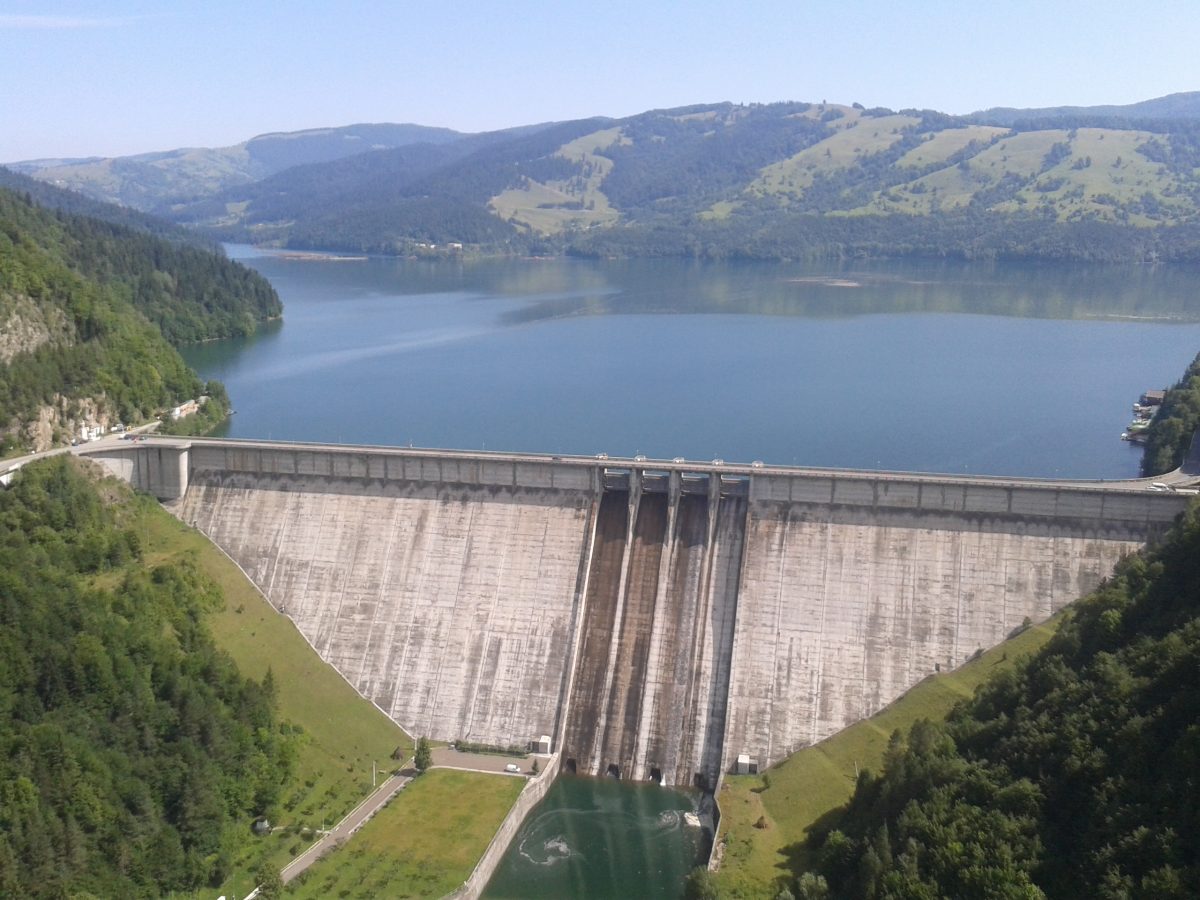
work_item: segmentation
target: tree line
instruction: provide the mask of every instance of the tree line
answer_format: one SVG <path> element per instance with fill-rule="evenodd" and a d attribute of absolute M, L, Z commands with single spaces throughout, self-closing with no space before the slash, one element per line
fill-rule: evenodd
<path fill-rule="evenodd" d="M 1141 464 L 1143 476 L 1149 477 L 1172 471 L 1181 465 L 1190 446 L 1194 434 L 1200 426 L 1200 354 L 1192 362 L 1179 382 L 1169 389 L 1159 410 L 1155 416 L 1148 431 Z"/>
<path fill-rule="evenodd" d="M 0 492 L 0 895 L 11 897 L 155 897 L 217 885 L 226 878 L 237 848 L 250 838 L 253 818 L 272 813 L 293 766 L 293 739 L 277 720 L 271 676 L 261 683 L 242 677 L 229 657 L 215 647 L 204 618 L 221 601 L 217 586 L 190 564 L 147 565 L 141 535 L 124 524 L 121 509 L 105 502 L 75 460 L 60 457 L 24 468 L 10 489 Z"/>
<path fill-rule="evenodd" d="M 19 432 L 47 408 L 56 423 L 71 419 L 85 403 L 97 404 L 112 419 L 139 421 L 204 391 L 204 386 L 171 345 L 249 333 L 263 320 L 280 314 L 281 306 L 276 293 L 261 276 L 216 254 L 94 219 L 39 208 L 30 197 L 0 189 L 0 322 L 10 338 L 0 359 L 0 431 L 9 447 L 20 444 Z"/>
<path fill-rule="evenodd" d="M 1031 659 L 989 681 L 943 723 L 924 721 L 892 736 L 881 773 L 861 772 L 849 806 L 823 821 L 809 841 L 820 863 L 783 886 L 780 896 L 858 898 L 1012 898 L 1079 897 L 1159 900 L 1200 896 L 1200 808 L 1196 803 L 1200 765 L 1200 694 L 1194 689 L 1200 668 L 1200 510 L 1193 507 L 1159 547 L 1124 560 L 1111 580 L 1076 606 L 1051 642 Z"/>

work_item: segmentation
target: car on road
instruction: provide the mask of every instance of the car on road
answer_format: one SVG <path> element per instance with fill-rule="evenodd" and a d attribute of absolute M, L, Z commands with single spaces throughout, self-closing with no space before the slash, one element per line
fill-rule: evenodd
<path fill-rule="evenodd" d="M 509 773 L 520 773 L 520 768 L 517 764 L 510 763 L 505 766 L 505 771 Z"/>

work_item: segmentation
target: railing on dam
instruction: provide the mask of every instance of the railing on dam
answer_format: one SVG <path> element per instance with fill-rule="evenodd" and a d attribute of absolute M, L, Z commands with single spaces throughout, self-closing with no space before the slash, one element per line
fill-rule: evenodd
<path fill-rule="evenodd" d="M 808 468 L 696 461 L 527 454 L 231 440 L 155 438 L 144 442 L 82 451 L 100 460 L 125 480 L 168 501 L 184 495 L 191 472 L 204 470 L 298 477 L 556 490 L 598 494 L 605 490 L 629 490 L 636 481 L 639 491 L 709 495 L 716 483 L 722 496 L 747 496 L 751 502 L 802 503 L 850 509 L 936 512 L 1021 519 L 1103 523 L 1111 527 L 1123 522 L 1140 531 L 1145 525 L 1166 525 L 1188 503 L 1186 495 L 1150 490 L 1151 479 L 1083 481 Z"/>

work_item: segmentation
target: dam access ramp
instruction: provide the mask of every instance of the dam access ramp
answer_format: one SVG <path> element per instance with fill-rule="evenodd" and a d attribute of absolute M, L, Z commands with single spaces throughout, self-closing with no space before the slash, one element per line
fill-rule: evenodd
<path fill-rule="evenodd" d="M 522 748 L 546 735 L 568 770 L 711 789 L 725 770 L 762 768 L 882 708 L 918 681 L 997 643 L 1027 619 L 1042 620 L 1100 584 L 1120 558 L 1163 533 L 1190 497 L 1150 488 L 1149 481 L 1064 482 L 697 463 L 190 439 L 155 438 L 89 452 L 116 474 L 155 494 L 229 553 L 272 603 L 347 680 L 412 734 Z"/>

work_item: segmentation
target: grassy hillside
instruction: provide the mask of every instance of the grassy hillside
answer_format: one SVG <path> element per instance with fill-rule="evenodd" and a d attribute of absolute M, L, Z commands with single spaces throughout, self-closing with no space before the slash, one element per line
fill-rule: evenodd
<path fill-rule="evenodd" d="M 881 712 L 795 754 L 760 776 L 728 776 L 719 799 L 722 816 L 719 838 L 724 842 L 722 862 L 717 879 L 722 897 L 751 899 L 771 896 L 814 860 L 805 843 L 819 823 L 826 821 L 850 800 L 860 771 L 879 771 L 893 731 L 906 731 L 918 719 L 942 720 L 958 702 L 969 699 L 992 674 L 1010 669 L 1046 644 L 1058 626 L 1061 617 L 1043 625 L 1033 626 L 954 671 L 927 678 Z"/>
<path fill-rule="evenodd" d="M 242 896 L 255 884 L 254 875 L 264 860 L 279 869 L 313 840 L 315 830 L 336 823 L 372 790 L 373 767 L 381 776 L 412 755 L 413 740 L 323 661 L 289 620 L 275 611 L 231 560 L 199 533 L 184 525 L 151 500 L 144 499 L 129 527 L 145 541 L 147 564 L 188 562 L 218 586 L 222 599 L 207 621 L 216 645 L 230 655 L 245 676 L 261 680 L 270 672 L 275 686 L 278 714 L 295 739 L 294 774 L 280 795 L 273 834 L 252 841 L 234 858 L 234 872 L 217 892 Z M 522 778 L 433 770 L 399 793 L 348 845 L 316 865 L 290 888 L 288 894 L 304 897 L 443 896 L 467 878 L 524 784 Z"/>
<path fill-rule="evenodd" d="M 856 105 L 789 103 L 741 106 L 724 103 L 652 111 L 618 120 L 595 119 L 549 125 L 533 134 L 494 133 L 445 145 L 366 154 L 335 163 L 308 166 L 174 210 L 178 218 L 223 236 L 289 245 L 404 253 L 419 243 L 460 243 L 489 252 L 572 252 L 584 254 L 786 258 L 858 255 L 914 255 L 1132 260 L 1200 258 L 1200 117 L 1151 120 L 1062 115 L 1012 127 L 922 110 L 865 109 Z"/>
<path fill-rule="evenodd" d="M 330 161 L 380 149 L 416 144 L 442 144 L 455 141 L 463 135 L 448 129 L 406 124 L 361 124 L 294 132 L 264 134 L 232 146 L 220 148 L 185 148 L 123 157 L 76 160 L 37 160 L 10 164 L 13 169 L 59 187 L 65 187 L 109 203 L 116 203 L 144 211 L 162 211 L 174 204 L 212 195 L 233 186 L 253 182 L 294 166 Z"/>
<path fill-rule="evenodd" d="M 216 642 L 204 622 L 219 600 L 212 582 L 189 559 L 154 556 L 137 514 L 147 505 L 122 485 L 89 483 L 80 461 L 61 456 L 27 466 L 0 498 L 0 894 L 9 897 L 161 897 L 172 891 L 202 890 L 226 881 L 253 844 L 249 825 L 256 816 L 273 815 L 294 772 L 295 735 L 276 717 L 272 679 L 248 680 Z"/>
<path fill-rule="evenodd" d="M 221 599 L 207 621 L 217 646 L 230 655 L 244 676 L 262 680 L 270 670 L 275 686 L 279 715 L 296 739 L 294 775 L 282 792 L 274 823 L 281 829 L 246 846 L 236 859 L 233 875 L 225 887 L 242 895 L 253 886 L 253 875 L 264 856 L 279 868 L 312 840 L 312 831 L 339 820 L 371 790 L 373 765 L 378 772 L 386 772 L 396 765 L 392 755 L 410 756 L 413 743 L 394 722 L 354 691 L 346 681 L 320 659 L 288 619 L 277 613 L 229 558 L 196 531 L 185 526 L 147 497 L 137 507 L 132 529 L 142 540 L 147 564 L 187 561 L 219 587 Z"/>
<path fill-rule="evenodd" d="M 317 830 L 338 821 L 372 790 L 373 768 L 385 775 L 413 750 L 408 736 L 320 659 L 286 617 L 275 612 L 229 558 L 147 496 L 138 496 L 85 460 L 61 457 L 25 468 L 11 489 L 0 492 L 0 704 L 5 710 L 0 731 L 5 786 L 0 791 L 0 892 L 7 896 L 142 896 L 210 897 L 248 894 L 263 864 L 279 868 L 312 841 Z M 313 871 L 298 888 L 301 895 L 328 896 L 322 884 L 358 897 L 365 882 L 374 894 L 440 896 L 467 877 L 525 780 L 436 770 L 404 790 L 352 843 Z M 261 813 L 270 817 L 273 832 L 254 836 L 249 823 Z"/>

